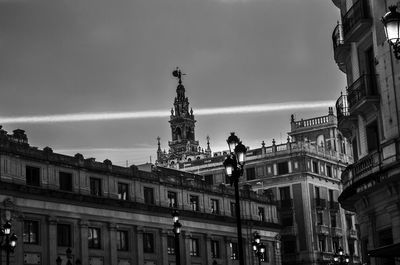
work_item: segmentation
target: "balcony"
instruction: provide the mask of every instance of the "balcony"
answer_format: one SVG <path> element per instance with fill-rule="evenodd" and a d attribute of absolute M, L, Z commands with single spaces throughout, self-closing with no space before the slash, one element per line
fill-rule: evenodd
<path fill-rule="evenodd" d="M 328 226 L 322 225 L 317 225 L 316 228 L 316 233 L 320 235 L 328 235 L 330 234 L 330 230 Z"/>
<path fill-rule="evenodd" d="M 341 95 L 336 102 L 337 119 L 338 123 L 338 128 L 346 138 L 350 138 L 352 135 L 352 129 L 353 125 L 356 120 L 357 117 L 350 115 L 348 104 L 348 100 L 346 95 L 341 94 Z"/>
<path fill-rule="evenodd" d="M 278 208 L 281 210 L 289 210 L 293 208 L 293 203 L 292 199 L 286 199 L 284 200 L 279 200 L 278 203 Z"/>
<path fill-rule="evenodd" d="M 347 231 L 347 236 L 348 238 L 357 239 L 357 231 L 353 229 L 351 229 Z"/>
<path fill-rule="evenodd" d="M 377 90 L 377 86 L 376 75 L 368 75 L 364 74 L 359 78 L 347 89 L 347 93 L 348 105 L 350 114 L 360 113 L 363 114 L 376 110 L 377 106 L 379 103 L 379 96 Z"/>
<path fill-rule="evenodd" d="M 332 34 L 332 38 L 334 55 L 335 62 L 336 62 L 339 68 L 342 72 L 346 73 L 346 59 L 350 50 L 348 45 L 344 43 L 343 29 L 342 24 L 338 23 L 334 30 Z"/>
<path fill-rule="evenodd" d="M 329 207 L 330 211 L 339 211 L 339 203 L 335 201 L 329 201 Z"/>
<path fill-rule="evenodd" d="M 315 198 L 315 208 L 318 209 L 325 209 L 326 207 L 326 200 L 324 199 L 319 198 Z"/>
<path fill-rule="evenodd" d="M 347 42 L 356 42 L 367 33 L 370 28 L 372 24 L 372 19 L 370 14 L 370 10 L 368 0 L 358 0 L 348 11 L 342 18 L 343 26 L 344 40 Z"/>

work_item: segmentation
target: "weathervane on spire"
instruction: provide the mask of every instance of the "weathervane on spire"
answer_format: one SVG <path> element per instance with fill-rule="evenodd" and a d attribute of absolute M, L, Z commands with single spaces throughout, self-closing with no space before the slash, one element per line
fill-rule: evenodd
<path fill-rule="evenodd" d="M 187 75 L 183 73 L 182 73 L 180 69 L 178 68 L 180 67 L 176 67 L 176 71 L 175 69 L 172 73 L 172 75 L 175 77 L 179 80 L 179 84 L 182 84 L 182 75 Z"/>

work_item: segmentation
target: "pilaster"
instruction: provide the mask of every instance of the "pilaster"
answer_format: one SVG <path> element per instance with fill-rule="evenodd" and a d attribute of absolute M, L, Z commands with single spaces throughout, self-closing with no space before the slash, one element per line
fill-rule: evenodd
<path fill-rule="evenodd" d="M 108 224 L 109 238 L 109 244 L 108 242 L 110 252 L 109 253 L 110 264 L 118 264 L 117 246 L 116 241 L 117 243 L 117 237 L 116 233 L 117 227 L 115 223 L 110 223 Z"/>
<path fill-rule="evenodd" d="M 88 245 L 88 226 L 89 224 L 87 220 L 86 219 L 82 219 L 79 223 L 80 233 L 81 239 L 80 237 L 81 247 L 81 260 L 82 264 L 85 264 L 89 262 Z"/>
<path fill-rule="evenodd" d="M 48 247 L 48 255 L 49 263 L 52 263 L 56 261 L 57 257 L 57 221 L 56 217 L 52 216 L 48 216 L 48 221 L 47 219 L 48 225 L 48 243 L 47 241 Z"/>
<path fill-rule="evenodd" d="M 137 227 L 137 264 L 144 264 L 144 260 L 143 241 L 143 235 L 144 231 L 143 227 L 139 226 L 141 227 Z"/>
<path fill-rule="evenodd" d="M 160 247 L 159 253 L 161 253 L 161 260 L 160 264 L 163 265 L 168 265 L 168 252 L 166 251 L 168 247 L 167 244 L 168 237 L 168 233 L 167 230 L 164 229 L 160 229 L 161 242 Z"/>

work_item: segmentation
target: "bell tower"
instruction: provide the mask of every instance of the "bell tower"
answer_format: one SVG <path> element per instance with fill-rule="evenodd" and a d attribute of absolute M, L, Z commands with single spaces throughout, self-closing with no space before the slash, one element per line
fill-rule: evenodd
<path fill-rule="evenodd" d="M 188 99 L 185 95 L 185 88 L 182 82 L 182 76 L 186 75 L 177 67 L 172 74 L 178 81 L 176 92 L 177 94 L 174 100 L 174 106 L 171 110 L 170 120 L 169 121 L 171 129 L 172 139 L 169 143 L 170 150 L 172 158 L 176 158 L 181 159 L 183 155 L 191 155 L 199 153 L 199 142 L 195 140 L 195 124 L 196 120 L 194 118 L 193 111 L 191 107 L 189 112 L 189 103 Z"/>

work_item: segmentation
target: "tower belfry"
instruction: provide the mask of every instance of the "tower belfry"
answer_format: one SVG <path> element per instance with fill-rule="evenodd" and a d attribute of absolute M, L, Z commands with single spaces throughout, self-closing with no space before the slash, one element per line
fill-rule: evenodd
<path fill-rule="evenodd" d="M 195 139 L 195 124 L 196 120 L 194 118 L 193 111 L 191 108 L 189 111 L 189 103 L 188 99 L 185 95 L 185 88 L 182 82 L 182 75 L 184 75 L 178 67 L 171 73 L 178 81 L 176 92 L 176 96 L 174 100 L 174 107 L 171 111 L 171 114 L 169 122 L 171 127 L 172 141 L 169 142 L 169 145 L 171 152 L 172 157 L 176 158 L 180 158 L 184 155 L 195 155 L 198 151 L 199 143 Z"/>

